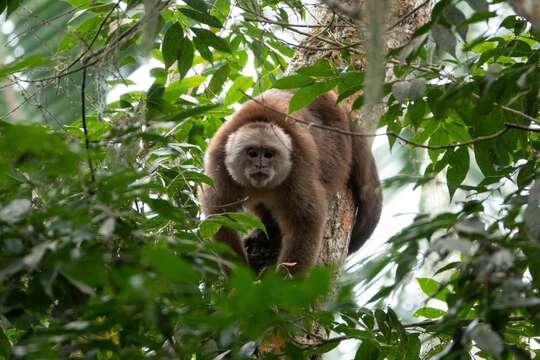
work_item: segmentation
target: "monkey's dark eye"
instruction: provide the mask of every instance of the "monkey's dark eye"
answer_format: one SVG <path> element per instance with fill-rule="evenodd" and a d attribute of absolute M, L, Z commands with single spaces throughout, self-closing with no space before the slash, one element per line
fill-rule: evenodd
<path fill-rule="evenodd" d="M 271 151 L 270 150 L 266 150 L 263 155 L 265 158 L 269 159 L 273 157 L 274 155 L 275 154 Z"/>
<path fill-rule="evenodd" d="M 248 156 L 252 158 L 258 157 L 258 151 L 256 149 L 252 148 L 248 148 L 246 151 Z"/>

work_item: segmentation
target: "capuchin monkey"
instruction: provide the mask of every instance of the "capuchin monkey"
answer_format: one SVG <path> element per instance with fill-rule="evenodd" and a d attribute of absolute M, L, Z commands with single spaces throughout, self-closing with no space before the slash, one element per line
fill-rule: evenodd
<path fill-rule="evenodd" d="M 303 272 L 315 264 L 321 248 L 329 203 L 339 191 L 349 185 L 353 193 L 357 210 L 348 251 L 349 254 L 359 249 L 375 229 L 380 217 L 382 198 L 376 164 L 364 136 L 350 136 L 351 124 L 347 111 L 338 105 L 335 94 L 328 93 L 319 97 L 306 108 L 287 116 L 289 103 L 293 93 L 279 90 L 271 90 L 247 102 L 221 127 L 210 141 L 205 157 L 205 174 L 214 180 L 214 187 L 205 186 L 199 195 L 204 214 L 209 215 L 235 211 L 248 211 L 258 216 L 268 229 L 270 240 L 279 242 L 278 266 L 285 263 L 291 273 Z M 227 244 L 249 264 L 243 240 L 236 231 L 222 227 L 215 236 L 215 240 Z M 294 119 L 336 129 L 342 132 L 319 128 L 299 122 Z"/>

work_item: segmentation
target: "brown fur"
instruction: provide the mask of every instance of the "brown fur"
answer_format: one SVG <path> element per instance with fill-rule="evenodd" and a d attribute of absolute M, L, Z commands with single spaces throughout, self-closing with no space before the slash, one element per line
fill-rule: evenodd
<path fill-rule="evenodd" d="M 296 272 L 305 270 L 314 265 L 320 250 L 329 202 L 346 183 L 350 184 L 356 199 L 358 209 L 349 250 L 354 252 L 371 235 L 380 217 L 381 199 L 378 176 L 374 160 L 365 139 L 304 125 L 285 116 L 292 94 L 284 91 L 272 90 L 261 95 L 258 99 L 246 102 L 217 132 L 208 146 L 205 163 L 205 173 L 214 180 L 214 188 L 206 187 L 200 195 L 203 211 L 207 215 L 246 209 L 260 216 L 264 222 L 266 217 L 262 213 L 269 213 L 279 226 L 281 245 L 278 263 L 296 263 L 292 270 Z M 273 141 L 276 147 L 281 147 L 282 156 L 289 155 L 292 165 L 284 181 L 272 187 L 254 187 L 234 181 L 231 172 L 242 171 L 233 164 L 226 165 L 226 145 L 231 134 L 252 135 L 254 131 L 245 129 L 257 128 L 261 123 L 271 123 L 282 129 L 290 138 L 293 149 L 284 149 L 285 145 L 281 139 Z M 329 93 L 318 98 L 308 107 L 293 114 L 292 117 L 346 131 L 352 131 L 347 111 L 336 104 L 335 94 Z M 216 240 L 228 244 L 248 263 L 242 240 L 236 232 L 223 227 L 215 236 Z M 270 137 L 266 134 L 261 139 Z"/>

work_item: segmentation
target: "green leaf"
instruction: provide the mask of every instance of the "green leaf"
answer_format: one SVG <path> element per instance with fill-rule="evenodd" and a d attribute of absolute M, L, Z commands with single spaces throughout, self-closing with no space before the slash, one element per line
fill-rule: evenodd
<path fill-rule="evenodd" d="M 207 62 L 212 63 L 214 62 L 213 53 L 208 46 L 209 45 L 197 38 L 195 38 L 193 44 L 194 48 L 198 51 L 202 58 L 206 60 Z"/>
<path fill-rule="evenodd" d="M 8 359 L 12 353 L 11 350 L 11 344 L 8 337 L 7 336 L 4 329 L 4 326 L 0 325 L 0 356 L 4 358 L 4 359 Z M 3 9 L 0 6 L 0 13 L 1 15 Z"/>
<path fill-rule="evenodd" d="M 471 338 L 475 341 L 477 346 L 481 349 L 497 357 L 503 352 L 504 348 L 504 344 L 503 340 L 500 335 L 491 328 L 489 324 L 485 324 L 481 323 L 483 324 L 478 324 L 475 328 L 470 331 Z"/>
<path fill-rule="evenodd" d="M 465 25 L 472 24 L 488 20 L 489 19 L 494 17 L 498 17 L 496 12 L 489 12 L 485 11 L 487 12 L 475 13 L 465 21 L 461 24 L 458 26 L 460 27 Z"/>
<path fill-rule="evenodd" d="M 31 55 L 19 58 L 12 62 L 0 68 L 0 78 L 2 78 L 21 71 L 24 71 L 38 67 L 43 66 L 49 65 L 50 63 L 49 57 L 41 55 Z"/>
<path fill-rule="evenodd" d="M 202 12 L 206 12 L 208 11 L 208 7 L 205 1 L 203 0 L 183 0 L 184 2 L 194 9 L 198 10 Z"/>
<path fill-rule="evenodd" d="M 182 224 L 185 222 L 185 216 L 183 212 L 178 208 L 174 206 L 169 202 L 163 199 L 147 199 L 146 201 L 148 204 L 156 213 L 165 218 L 176 222 Z"/>
<path fill-rule="evenodd" d="M 489 5 L 486 0 L 465 0 L 471 8 L 477 12 L 485 12 L 489 11 Z"/>
<path fill-rule="evenodd" d="M 377 293 L 370 298 L 367 303 L 370 303 L 378 300 L 387 296 L 394 290 L 394 286 L 386 286 L 377 291 Z"/>
<path fill-rule="evenodd" d="M 436 294 L 440 284 L 437 281 L 430 278 L 417 278 L 417 281 L 420 286 L 420 287 L 425 294 L 430 297 Z"/>
<path fill-rule="evenodd" d="M 179 96 L 186 93 L 191 89 L 196 88 L 205 82 L 206 78 L 203 76 L 197 75 L 193 75 L 195 76 L 186 77 L 179 80 L 176 80 L 170 83 L 165 92 L 164 98 L 172 102 L 177 101 Z"/>
<path fill-rule="evenodd" d="M 246 228 L 249 229 L 259 229 L 265 232 L 266 232 L 265 226 L 264 225 L 259 218 L 255 216 L 248 213 L 243 213 L 239 212 L 241 213 L 230 213 L 227 215 L 233 219 L 233 220 L 242 225 Z"/>
<path fill-rule="evenodd" d="M 439 318 L 445 315 L 446 313 L 445 311 L 438 309 L 430 307 L 424 307 L 419 309 L 412 315 L 415 317 L 424 317 L 430 319 L 434 319 Z"/>
<path fill-rule="evenodd" d="M 192 31 L 196 34 L 197 40 L 204 44 L 204 45 L 212 47 L 217 50 L 224 52 L 231 53 L 231 50 L 227 41 L 223 38 L 219 37 L 212 32 L 206 29 L 199 28 L 195 28 L 191 27 Z"/>
<path fill-rule="evenodd" d="M 387 320 L 387 316 L 384 312 L 384 311 L 380 309 L 376 309 L 374 313 L 377 323 L 378 327 L 384 336 L 388 338 L 391 334 L 391 329 L 388 324 Z"/>
<path fill-rule="evenodd" d="M 376 341 L 367 340 L 363 340 L 361 344 L 356 352 L 354 359 L 355 360 L 359 360 L 378 359 L 380 355 L 380 349 Z"/>
<path fill-rule="evenodd" d="M 228 64 L 224 64 L 215 72 L 211 79 L 207 88 L 209 99 L 219 95 L 224 85 L 228 78 L 230 72 L 230 68 Z"/>
<path fill-rule="evenodd" d="M 179 55 L 182 48 L 183 38 L 183 29 L 179 23 L 175 23 L 171 25 L 165 34 L 164 37 L 161 50 L 166 68 L 169 68 L 177 59 Z"/>
<path fill-rule="evenodd" d="M 444 17 L 447 22 L 452 25 L 456 26 L 454 31 L 458 33 L 461 38 L 465 41 L 467 37 L 468 27 L 466 22 L 466 18 L 462 11 L 455 6 L 450 6 L 445 9 L 444 13 Z"/>
<path fill-rule="evenodd" d="M 219 18 L 223 21 L 224 21 L 229 14 L 230 12 L 230 0 L 216 0 L 213 2 L 213 6 L 210 12 L 213 15 Z"/>
<path fill-rule="evenodd" d="M 334 76 L 338 75 L 337 70 L 326 60 L 318 59 L 315 64 L 305 67 L 298 69 L 297 72 L 298 74 L 306 76 L 323 77 Z"/>
<path fill-rule="evenodd" d="M 91 287 L 96 287 L 105 283 L 107 279 L 107 274 L 103 263 L 99 257 L 87 254 L 86 256 L 78 260 L 66 264 L 63 269 L 63 273 L 73 279 Z"/>
<path fill-rule="evenodd" d="M 465 146 L 459 148 L 451 156 L 449 161 L 449 165 L 446 176 L 447 180 L 447 184 L 450 196 L 452 198 L 456 190 L 461 184 L 465 178 L 468 172 L 469 168 L 469 157 L 468 148 Z"/>
<path fill-rule="evenodd" d="M 199 235 L 203 238 L 209 238 L 213 236 L 221 229 L 222 225 L 221 223 L 214 221 L 214 219 L 208 219 L 210 220 L 205 220 L 200 224 L 199 229 Z"/>
<path fill-rule="evenodd" d="M 455 36 L 449 29 L 442 25 L 438 24 L 434 24 L 431 29 L 431 33 L 436 43 L 440 49 L 447 52 L 455 57 L 455 50 L 457 43 Z"/>
<path fill-rule="evenodd" d="M 458 268 L 458 267 L 463 263 L 459 261 L 455 261 L 447 264 L 437 270 L 434 275 L 436 275 L 449 270 Z"/>
<path fill-rule="evenodd" d="M 237 102 L 244 97 L 244 93 L 250 88 L 253 83 L 253 79 L 248 76 L 238 76 L 234 81 L 231 87 L 225 96 L 224 105 L 227 106 Z"/>
<path fill-rule="evenodd" d="M 338 98 L 338 102 L 340 102 L 344 99 L 352 95 L 357 93 L 362 90 L 364 79 L 364 73 L 360 72 L 352 71 L 351 72 L 341 73 L 338 79 L 338 91 L 339 95 Z"/>
<path fill-rule="evenodd" d="M 180 10 L 182 14 L 198 22 L 206 24 L 212 27 L 217 28 L 219 29 L 223 27 L 223 25 L 220 21 L 220 20 L 213 16 L 207 13 L 199 11 L 186 8 L 184 8 Z"/>
<path fill-rule="evenodd" d="M 217 214 L 210 216 L 201 223 L 199 230 L 202 237 L 209 237 L 213 235 L 223 226 L 238 231 L 242 233 L 246 233 L 254 229 L 259 229 L 267 233 L 263 223 L 256 216 L 246 213 L 225 213 L 221 214 Z"/>
<path fill-rule="evenodd" d="M 272 84 L 272 88 L 283 89 L 292 89 L 297 88 L 304 87 L 313 83 L 315 81 L 311 77 L 298 74 L 287 76 L 278 80 Z"/>
<path fill-rule="evenodd" d="M 407 344 L 408 342 L 406 357 L 405 355 L 405 360 L 415 360 L 420 359 L 421 342 L 418 335 L 416 334 L 408 334 L 408 339 Z"/>
<path fill-rule="evenodd" d="M 397 330 L 400 341 L 402 346 L 406 346 L 408 339 L 407 333 L 405 329 L 401 323 L 396 313 L 390 308 L 388 308 L 387 311 L 387 317 L 389 321 L 393 328 Z"/>
<path fill-rule="evenodd" d="M 307 351 L 305 355 L 305 359 L 310 358 L 314 355 L 319 354 L 323 354 L 328 352 L 337 347 L 341 342 L 342 341 L 329 341 L 331 342 L 326 342 L 322 345 L 316 347 L 315 349 Z"/>
<path fill-rule="evenodd" d="M 206 105 L 202 105 L 193 107 L 179 111 L 158 119 L 156 120 L 163 121 L 171 121 L 178 122 L 185 119 L 203 114 L 207 112 L 212 109 L 219 107 L 221 105 L 215 104 L 210 104 Z"/>
<path fill-rule="evenodd" d="M 408 81 L 398 81 L 392 84 L 392 95 L 400 102 L 402 102 L 408 98 L 410 93 L 411 83 Z"/>
<path fill-rule="evenodd" d="M 95 5 L 94 3 L 86 1 L 87 0 L 63 0 L 65 1 L 74 7 L 80 9 L 85 9 L 93 5 Z"/>
<path fill-rule="evenodd" d="M 182 178 L 188 181 L 193 181 L 199 184 L 206 184 L 210 186 L 214 185 L 212 178 L 208 177 L 208 176 L 197 171 L 183 171 L 182 174 Z"/>
<path fill-rule="evenodd" d="M 417 78 L 412 80 L 411 79 L 411 83 L 409 92 L 409 96 L 412 100 L 416 100 L 421 99 L 424 94 L 424 92 L 426 88 L 426 80 L 423 78 Z"/>
<path fill-rule="evenodd" d="M 512 15 L 507 17 L 502 21 L 500 26 L 515 31 L 513 32 L 517 35 L 524 31 L 527 26 L 527 22 L 523 19 L 515 15 Z"/>
<path fill-rule="evenodd" d="M 295 95 L 291 98 L 289 106 L 289 113 L 292 113 L 307 106 L 313 102 L 317 97 L 329 91 L 334 88 L 337 84 L 337 80 L 336 79 L 321 83 L 317 83 L 309 85 L 298 90 Z"/>
<path fill-rule="evenodd" d="M 168 280 L 175 282 L 188 283 L 197 283 L 199 279 L 197 274 L 189 264 L 176 255 L 169 249 L 163 248 L 146 247 L 141 252 L 141 257 L 144 263 L 153 268 L 155 271 Z"/>
<path fill-rule="evenodd" d="M 448 144 L 449 140 L 448 133 L 439 126 L 431 135 L 428 144 L 432 146 L 443 145 Z M 428 154 L 433 163 L 437 163 L 439 155 L 444 152 L 448 153 L 452 150 L 436 149 L 429 149 Z"/>
<path fill-rule="evenodd" d="M 193 63 L 194 55 L 194 48 L 191 41 L 185 36 L 182 41 L 182 45 L 179 52 L 177 59 L 178 63 L 178 72 L 181 79 L 185 76 L 191 68 Z"/>
<path fill-rule="evenodd" d="M 160 84 L 154 83 L 150 88 L 146 94 L 147 116 L 148 119 L 153 119 L 157 114 L 161 113 L 162 108 L 164 103 L 163 96 L 165 92 L 165 88 Z"/>

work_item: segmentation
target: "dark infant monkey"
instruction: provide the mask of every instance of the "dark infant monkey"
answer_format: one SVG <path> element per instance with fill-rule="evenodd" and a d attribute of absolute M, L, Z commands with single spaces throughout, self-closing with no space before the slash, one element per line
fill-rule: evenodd
<path fill-rule="evenodd" d="M 287 263 L 296 264 L 288 269 L 294 273 L 304 271 L 315 264 L 321 248 L 329 201 L 348 184 L 352 190 L 357 209 L 348 252 L 357 251 L 375 229 L 381 213 L 382 199 L 379 180 L 375 162 L 365 137 L 345 134 L 352 131 L 349 116 L 346 110 L 338 104 L 335 94 L 328 93 L 319 97 L 308 107 L 287 117 L 288 108 L 292 93 L 279 90 L 271 90 L 247 102 L 227 121 L 220 128 L 211 140 L 205 156 L 205 174 L 214 180 L 214 187 L 204 187 L 200 194 L 203 212 L 208 215 L 234 211 L 247 210 L 257 215 L 271 232 L 279 235 L 272 241 L 280 241 L 278 264 Z M 215 236 L 215 240 L 228 244 L 248 263 L 246 251 L 242 240 L 236 231 L 223 227 Z M 346 133 L 310 126 L 293 120 L 300 119 L 307 122 L 339 129 Z"/>

